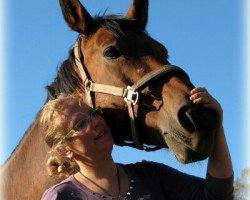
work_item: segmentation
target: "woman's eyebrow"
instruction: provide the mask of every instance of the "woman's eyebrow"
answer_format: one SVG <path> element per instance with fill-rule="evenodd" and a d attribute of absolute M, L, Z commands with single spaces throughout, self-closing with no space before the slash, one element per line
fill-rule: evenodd
<path fill-rule="evenodd" d="M 82 112 L 78 112 L 74 114 L 71 118 L 71 122 L 69 124 L 73 126 L 74 129 L 75 126 L 79 121 L 82 117 L 88 117 L 89 114 L 87 114 Z"/>

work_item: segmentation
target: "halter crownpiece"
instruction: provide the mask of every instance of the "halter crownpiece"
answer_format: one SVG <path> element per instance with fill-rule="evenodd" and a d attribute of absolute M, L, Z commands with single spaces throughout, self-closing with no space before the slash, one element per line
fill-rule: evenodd
<path fill-rule="evenodd" d="M 80 47 L 81 41 L 81 35 L 74 45 L 74 49 L 75 63 L 80 73 L 81 78 L 84 82 L 88 105 L 93 108 L 95 107 L 95 103 L 94 103 L 92 94 L 96 92 L 97 93 L 103 93 L 122 97 L 127 104 L 130 121 L 132 135 L 133 143 L 126 142 L 122 142 L 117 145 L 124 146 L 128 146 L 147 151 L 152 151 L 160 149 L 162 147 L 154 147 L 152 148 L 145 145 L 139 139 L 136 127 L 135 120 L 134 109 L 134 105 L 138 104 L 140 97 L 139 91 L 144 88 L 151 83 L 168 74 L 173 73 L 177 73 L 182 74 L 188 78 L 188 75 L 180 68 L 176 66 L 172 65 L 166 65 L 162 66 L 158 69 L 150 72 L 144 76 L 137 82 L 134 85 L 124 88 L 108 85 L 96 83 L 92 81 L 87 69 L 84 65 L 82 61 L 82 55 Z"/>

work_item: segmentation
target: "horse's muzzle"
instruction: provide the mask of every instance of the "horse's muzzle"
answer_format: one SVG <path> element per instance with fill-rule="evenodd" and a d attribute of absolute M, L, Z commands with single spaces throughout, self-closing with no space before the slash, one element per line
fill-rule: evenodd
<path fill-rule="evenodd" d="M 185 129 L 184 133 L 186 138 L 187 137 L 191 139 L 190 145 L 189 143 L 188 147 L 190 148 L 194 151 L 202 153 L 210 153 L 212 147 L 214 136 L 214 132 L 216 127 L 217 117 L 215 111 L 208 109 L 203 106 L 199 104 L 191 104 L 181 107 L 178 112 L 178 119 L 181 126 Z"/>

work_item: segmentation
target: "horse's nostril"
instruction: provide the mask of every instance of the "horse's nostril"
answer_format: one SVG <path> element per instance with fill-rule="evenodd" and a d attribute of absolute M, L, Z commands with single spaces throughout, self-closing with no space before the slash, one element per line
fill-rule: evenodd
<path fill-rule="evenodd" d="M 180 123 L 188 132 L 193 133 L 195 131 L 195 127 L 194 122 L 191 115 L 189 107 L 185 106 L 181 108 L 178 112 L 178 118 Z"/>
<path fill-rule="evenodd" d="M 208 134 L 204 134 L 210 132 L 211 132 L 214 128 L 216 124 L 216 117 L 215 113 L 211 110 L 204 107 L 201 105 L 191 104 L 189 105 L 183 106 L 178 112 L 178 119 L 180 124 L 187 130 L 191 133 L 195 131 L 197 131 L 203 133 L 202 135 L 203 139 L 204 137 L 208 137 Z"/>

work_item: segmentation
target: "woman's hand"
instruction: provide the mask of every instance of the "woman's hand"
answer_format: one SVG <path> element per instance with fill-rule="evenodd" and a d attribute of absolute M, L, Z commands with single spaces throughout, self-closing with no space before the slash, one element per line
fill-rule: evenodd
<path fill-rule="evenodd" d="M 210 95 L 206 88 L 198 87 L 193 89 L 192 89 L 190 93 L 190 100 L 195 104 L 203 104 L 205 108 L 213 109 L 216 113 L 218 117 L 218 123 L 219 129 L 222 125 L 223 117 L 223 111 L 221 107 L 221 106 L 217 100 Z"/>

